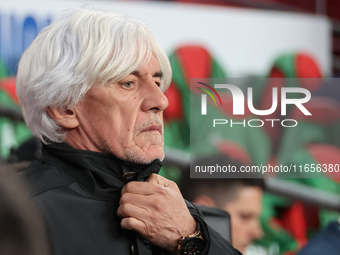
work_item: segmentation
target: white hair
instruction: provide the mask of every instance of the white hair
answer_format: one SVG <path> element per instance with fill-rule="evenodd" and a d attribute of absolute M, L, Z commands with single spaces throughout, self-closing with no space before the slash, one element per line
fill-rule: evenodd
<path fill-rule="evenodd" d="M 47 112 L 47 107 L 58 107 L 62 109 L 70 109 L 76 105 L 82 100 L 89 89 L 96 83 L 106 84 L 107 82 L 115 83 L 136 70 L 150 59 L 153 54 L 157 57 L 163 75 L 161 81 L 161 89 L 164 93 L 170 84 L 171 78 L 171 69 L 169 61 L 164 51 L 157 42 L 149 28 L 143 22 L 112 11 L 102 11 L 85 9 L 81 8 L 61 15 L 52 24 L 41 31 L 37 37 L 23 54 L 19 63 L 16 83 L 18 96 L 21 104 L 25 120 L 32 133 L 45 143 L 54 142 L 61 143 L 64 139 L 67 131 L 51 118 Z"/>

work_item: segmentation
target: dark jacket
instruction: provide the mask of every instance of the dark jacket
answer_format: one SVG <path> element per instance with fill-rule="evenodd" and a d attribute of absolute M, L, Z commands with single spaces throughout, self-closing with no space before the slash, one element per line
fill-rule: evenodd
<path fill-rule="evenodd" d="M 114 155 L 74 149 L 65 144 L 55 144 L 43 147 L 42 160 L 33 162 L 23 174 L 30 184 L 34 199 L 41 210 L 48 224 L 52 237 L 53 244 L 56 255 L 111 255 L 115 254 L 124 255 L 132 254 L 131 249 L 138 250 L 138 255 L 162 254 L 159 248 L 155 247 L 132 231 L 123 230 L 120 226 L 121 219 L 117 215 L 121 189 L 125 184 L 121 178 L 124 173 L 131 171 L 136 172 L 137 180 L 143 181 L 153 173 L 158 173 L 162 163 L 157 159 L 149 165 L 139 165 L 117 159 Z M 218 234 L 204 223 L 202 216 L 192 204 L 187 203 L 191 213 L 200 224 L 207 242 L 205 254 L 217 255 L 222 254 L 239 254 L 231 245 Z"/>

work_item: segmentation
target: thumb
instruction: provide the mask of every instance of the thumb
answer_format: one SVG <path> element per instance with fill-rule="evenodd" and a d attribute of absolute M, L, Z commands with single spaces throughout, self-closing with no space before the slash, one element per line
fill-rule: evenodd
<path fill-rule="evenodd" d="M 150 175 L 150 177 L 145 181 L 148 182 L 160 185 L 164 187 L 168 187 L 177 192 L 179 192 L 178 186 L 172 181 L 165 178 L 157 174 L 154 173 Z"/>
<path fill-rule="evenodd" d="M 157 174 L 153 173 L 152 173 L 146 181 L 147 182 L 153 183 L 156 184 L 163 186 L 166 186 L 166 181 L 169 181 L 163 177 Z"/>

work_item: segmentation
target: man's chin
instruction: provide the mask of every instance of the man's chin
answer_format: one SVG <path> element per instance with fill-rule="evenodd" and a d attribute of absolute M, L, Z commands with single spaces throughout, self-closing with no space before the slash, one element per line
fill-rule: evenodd
<path fill-rule="evenodd" d="M 163 161 L 165 156 L 164 154 L 163 147 L 160 151 L 160 149 L 156 150 L 151 150 L 145 153 L 131 152 L 126 155 L 126 160 L 133 163 L 138 164 L 149 164 L 155 160 L 156 159 Z"/>
<path fill-rule="evenodd" d="M 237 248 L 243 255 L 245 253 L 247 248 L 249 245 L 243 245 Z"/>

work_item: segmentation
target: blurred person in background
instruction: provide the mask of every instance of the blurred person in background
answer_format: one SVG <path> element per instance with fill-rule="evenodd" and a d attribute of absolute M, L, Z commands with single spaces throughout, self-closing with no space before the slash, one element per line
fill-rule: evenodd
<path fill-rule="evenodd" d="M 254 241 L 261 238 L 263 234 L 262 228 L 260 222 L 260 217 L 262 210 L 262 202 L 263 192 L 265 187 L 263 179 L 258 178 L 248 179 L 249 178 L 239 179 L 234 178 L 228 179 L 190 179 L 188 173 L 181 181 L 180 188 L 184 198 L 194 203 L 210 207 L 217 207 L 226 211 L 230 214 L 231 222 L 231 239 L 234 247 L 243 253 L 245 253 L 247 247 Z M 194 161 L 193 165 L 206 166 L 219 164 L 220 166 L 227 165 L 232 165 L 241 166 L 241 163 L 237 161 L 232 161 L 225 155 L 216 154 L 208 157 L 204 157 Z"/>
<path fill-rule="evenodd" d="M 338 220 L 339 221 L 332 221 L 324 228 L 313 237 L 302 250 L 299 251 L 297 255 L 317 255 L 321 254 L 334 255 L 339 255 L 340 253 L 340 216 Z"/>
<path fill-rule="evenodd" d="M 28 191 L 22 182 L 14 178 L 8 179 L 8 175 L 4 173 L 6 166 L 1 166 L 0 177 L 0 255 L 49 255 L 51 250 L 49 245 L 47 232 L 43 223 L 40 212 L 37 209 L 31 200 L 29 200 Z"/>
<path fill-rule="evenodd" d="M 52 233 L 55 254 L 91 254 L 112 255 L 137 254 L 141 255 L 162 254 L 240 254 L 228 242 L 207 226 L 197 208 L 184 200 L 176 184 L 158 175 L 164 157 L 163 112 L 168 105 L 168 101 L 164 94 L 171 82 L 171 67 L 168 59 L 149 29 L 144 23 L 115 12 L 78 9 L 64 14 L 49 26 L 42 30 L 23 55 L 19 63 L 17 79 L 17 91 L 25 120 L 32 133 L 44 143 L 41 160 L 33 162 L 23 174 L 30 184 L 34 198 L 45 216 Z"/>

